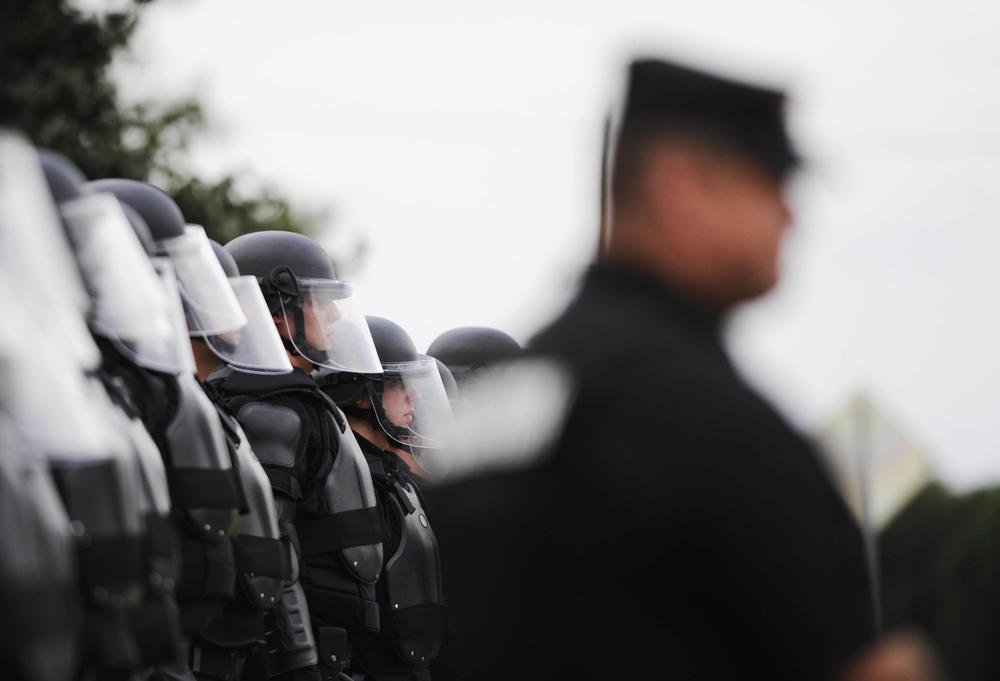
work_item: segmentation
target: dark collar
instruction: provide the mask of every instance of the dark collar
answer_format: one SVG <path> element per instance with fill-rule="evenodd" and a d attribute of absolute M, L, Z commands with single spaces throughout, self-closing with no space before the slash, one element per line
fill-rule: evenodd
<path fill-rule="evenodd" d="M 583 287 L 584 293 L 591 290 L 603 292 L 612 291 L 623 300 L 637 300 L 643 304 L 655 307 L 663 313 L 702 334 L 709 336 L 718 342 L 725 311 L 712 308 L 685 295 L 659 278 L 642 270 L 615 264 L 599 264 L 591 267 L 584 276 Z"/>
<path fill-rule="evenodd" d="M 302 370 L 296 367 L 292 372 L 284 374 L 261 375 L 237 371 L 224 365 L 209 375 L 207 383 L 227 392 L 242 394 L 263 394 L 279 390 L 300 388 L 318 390 L 317 386 L 313 378 Z"/>
<path fill-rule="evenodd" d="M 352 431 L 359 445 L 364 453 L 373 456 L 380 457 L 386 470 L 406 474 L 410 472 L 410 466 L 394 452 L 390 450 L 383 450 L 373 443 L 355 431 Z"/>

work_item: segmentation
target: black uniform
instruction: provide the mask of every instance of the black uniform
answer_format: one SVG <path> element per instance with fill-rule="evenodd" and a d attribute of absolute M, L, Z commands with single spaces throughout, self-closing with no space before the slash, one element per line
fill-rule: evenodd
<path fill-rule="evenodd" d="M 198 424 L 202 414 L 184 421 L 184 413 L 194 414 L 194 407 L 183 408 L 182 389 L 176 376 L 141 368 L 109 352 L 109 357 L 102 368 L 102 378 L 107 383 L 118 382 L 130 398 L 132 413 L 142 421 L 164 458 L 173 504 L 172 532 L 183 557 L 183 563 L 175 594 L 181 617 L 181 627 L 185 634 L 199 634 L 209 626 L 232 596 L 236 578 L 231 535 L 240 504 L 239 483 L 236 472 L 230 468 L 186 468 L 182 463 L 182 456 L 190 456 L 183 438 L 173 435 L 185 427 L 189 432 L 186 437 L 197 438 L 203 433 L 191 423 Z M 154 540 L 152 555 L 166 561 L 171 550 L 166 536 Z"/>
<path fill-rule="evenodd" d="M 451 679 L 584 679 L 713 678 L 828 679 L 876 636 L 860 532 L 809 445 L 733 369 L 720 342 L 718 315 L 684 300 L 661 283 L 630 272 L 605 267 L 592 270 L 569 310 L 532 342 L 533 351 L 568 364 L 580 390 L 555 453 L 529 468 L 494 475 L 439 491 L 435 502 L 455 510 L 438 523 L 457 629 L 442 676 Z"/>
<path fill-rule="evenodd" d="M 437 542 L 429 521 L 423 498 L 407 464 L 394 452 L 380 448 L 359 434 L 354 434 L 368 462 L 378 497 L 378 506 L 385 532 L 384 545 L 386 563 L 376 587 L 382 626 L 378 637 L 364 641 L 356 649 L 357 667 L 363 669 L 369 681 L 430 681 L 428 667 L 440 649 L 445 633 L 445 614 Z"/>

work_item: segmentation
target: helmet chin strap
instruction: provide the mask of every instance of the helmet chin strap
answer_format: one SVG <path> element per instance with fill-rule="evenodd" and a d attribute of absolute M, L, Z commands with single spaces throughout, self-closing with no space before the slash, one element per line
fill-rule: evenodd
<path fill-rule="evenodd" d="M 410 433 L 408 428 L 397 426 L 390 421 L 384 410 L 383 403 L 384 381 L 368 380 L 369 394 L 372 404 L 372 412 L 376 416 L 377 424 L 389 437 L 392 445 L 397 446 L 405 443 Z"/>
<path fill-rule="evenodd" d="M 301 306 L 294 304 L 289 304 L 292 310 L 295 331 L 291 340 L 282 336 L 281 341 L 286 350 L 294 357 L 302 356 L 314 364 L 319 364 L 328 359 L 328 354 L 324 351 L 314 347 L 306 340 L 304 314 Z M 286 317 L 285 323 L 287 332 L 288 326 Z"/>

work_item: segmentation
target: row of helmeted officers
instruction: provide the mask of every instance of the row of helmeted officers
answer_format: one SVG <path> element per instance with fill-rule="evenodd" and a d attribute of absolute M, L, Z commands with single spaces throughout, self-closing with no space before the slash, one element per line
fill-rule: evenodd
<path fill-rule="evenodd" d="M 69 160 L 0 132 L 0 282 L 8 300 L 0 332 L 0 541 L 0 612 L 3 677 L 36 681 L 83 679 L 424 679 L 444 640 L 446 616 L 437 544 L 420 489 L 429 451 L 440 449 L 448 435 L 451 407 L 463 380 L 498 358 L 517 353 L 517 343 L 499 331 L 469 327 L 446 332 L 421 356 L 405 331 L 390 320 L 362 315 L 350 283 L 338 279 L 327 253 L 311 238 L 290 232 L 256 232 L 219 246 L 186 220 L 169 196 L 151 184 L 127 179 L 87 180 Z"/>

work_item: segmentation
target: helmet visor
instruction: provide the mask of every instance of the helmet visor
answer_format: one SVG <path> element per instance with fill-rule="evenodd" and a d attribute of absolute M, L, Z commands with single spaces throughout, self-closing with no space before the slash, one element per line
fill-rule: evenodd
<path fill-rule="evenodd" d="M 163 288 L 154 269 L 122 210 L 121 205 L 113 195 L 100 193 L 80 197 L 60 206 L 70 238 L 74 245 L 79 265 L 92 298 L 93 306 L 90 323 L 95 333 L 107 338 L 141 339 L 146 337 L 162 340 L 172 334 L 170 312 Z"/>
<path fill-rule="evenodd" d="M 83 370 L 70 354 L 60 352 L 55 339 L 34 335 L 31 346 L 17 345 L 0 341 L 0 374 L 4 379 L 0 388 L 0 410 L 9 415 L 19 434 L 32 450 L 50 459 L 65 460 L 104 458 L 113 450 L 117 441 L 117 432 L 111 418 L 110 404 L 104 391 L 86 376 Z M 30 328 L 32 322 L 22 318 L 19 322 L 13 319 L 18 313 L 15 306 L 7 309 L 4 334 Z M 46 361 L 36 361 L 41 355 Z"/>
<path fill-rule="evenodd" d="M 236 370 L 250 373 L 271 374 L 292 372 L 292 368 L 256 279 L 253 275 L 228 278 L 228 280 L 247 320 L 247 325 L 239 330 L 216 335 L 205 335 L 204 340 L 211 350 L 221 359 Z"/>
<path fill-rule="evenodd" d="M 295 349 L 314 364 L 336 371 L 363 374 L 382 374 L 382 368 L 365 318 L 353 294 L 353 284 L 344 281 L 302 278 L 297 280 L 298 295 L 292 303 L 281 297 L 281 307 L 288 335 Z"/>
<path fill-rule="evenodd" d="M 131 361 L 140 366 L 165 373 L 176 374 L 195 371 L 195 365 L 188 335 L 186 331 L 184 311 L 180 299 L 177 280 L 171 261 L 163 256 L 150 259 L 156 273 L 168 310 L 167 318 L 170 326 L 170 333 L 162 337 L 148 336 L 132 340 L 118 339 L 111 339 L 117 349 Z"/>
<path fill-rule="evenodd" d="M 202 227 L 188 225 L 183 235 L 157 242 L 157 254 L 169 256 L 175 270 L 190 335 L 217 335 L 238 330 L 246 326 L 246 319 L 223 270 Z"/>
<path fill-rule="evenodd" d="M 420 448 L 440 448 L 446 444 L 452 423 L 452 413 L 446 392 L 435 362 L 431 357 L 410 362 L 383 365 L 384 374 L 381 381 L 375 380 L 369 382 L 375 389 L 371 396 L 377 405 L 375 412 L 384 431 L 399 444 Z"/>
<path fill-rule="evenodd" d="M 0 245 L 0 267 L 8 276 L 14 291 L 32 297 L 26 313 L 35 317 L 38 328 L 64 341 L 60 348 L 73 355 L 84 368 L 96 368 L 101 358 L 83 318 L 89 307 L 89 299 L 47 188 L 37 155 L 29 144 L 13 133 L 0 132 Z"/>

